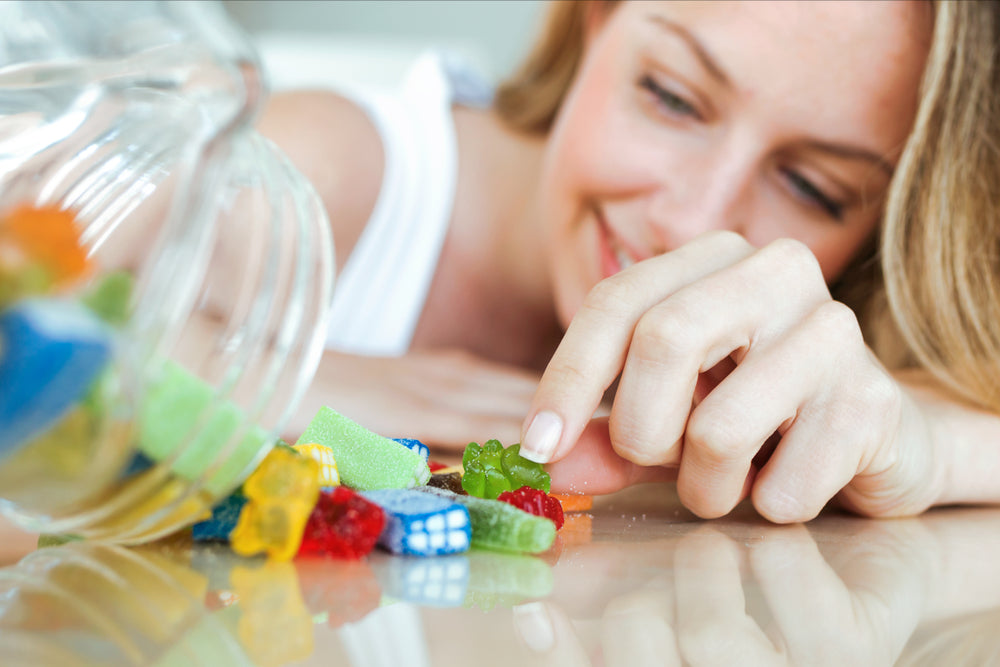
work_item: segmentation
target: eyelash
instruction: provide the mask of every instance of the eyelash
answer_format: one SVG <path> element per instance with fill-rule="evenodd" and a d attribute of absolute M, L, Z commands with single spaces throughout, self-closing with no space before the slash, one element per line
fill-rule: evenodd
<path fill-rule="evenodd" d="M 844 213 L 844 205 L 827 196 L 807 179 L 796 172 L 789 169 L 782 169 L 781 171 L 791 184 L 795 190 L 820 208 L 828 215 L 835 220 L 842 221 Z"/>
<path fill-rule="evenodd" d="M 692 117 L 696 119 L 700 119 L 700 115 L 692 105 L 679 96 L 661 86 L 649 74 L 644 74 L 639 81 L 639 86 L 643 89 L 653 94 L 657 99 L 659 104 L 666 109 L 669 113 Z"/>
<path fill-rule="evenodd" d="M 836 221 L 842 221 L 845 208 L 843 204 L 827 196 L 817 187 L 807 179 L 796 172 L 789 169 L 782 169 L 782 172 L 799 195 L 807 199 Z M 650 74 L 643 74 L 639 82 L 639 87 L 651 93 L 657 98 L 658 102 L 667 112 L 698 119 L 702 118 L 697 110 L 684 99 L 663 87 Z"/>

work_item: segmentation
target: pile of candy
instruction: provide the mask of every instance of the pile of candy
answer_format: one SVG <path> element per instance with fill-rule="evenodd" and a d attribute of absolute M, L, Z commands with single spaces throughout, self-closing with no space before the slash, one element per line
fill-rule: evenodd
<path fill-rule="evenodd" d="M 377 545 L 396 555 L 433 556 L 465 552 L 472 546 L 517 553 L 540 553 L 550 549 L 563 522 L 563 508 L 558 498 L 548 494 L 551 479 L 541 466 L 520 456 L 516 445 L 505 448 L 497 440 L 468 444 L 463 457 L 464 473 L 428 462 L 428 448 L 417 440 L 384 438 L 329 408 L 322 408 L 293 447 L 279 443 L 240 489 L 213 509 L 212 517 L 192 526 L 193 539 L 227 541 L 235 553 L 248 556 L 263 553 L 276 560 L 288 560 L 296 555 L 321 554 L 344 558 L 363 558 Z"/>

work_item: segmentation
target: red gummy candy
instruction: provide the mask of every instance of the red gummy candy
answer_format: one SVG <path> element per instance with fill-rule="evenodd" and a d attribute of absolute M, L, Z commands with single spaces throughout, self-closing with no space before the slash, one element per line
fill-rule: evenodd
<path fill-rule="evenodd" d="M 434 472 L 450 467 L 443 463 L 431 460 L 428 460 L 428 465 L 430 472 L 434 473 Z"/>
<path fill-rule="evenodd" d="M 381 507 L 367 500 L 350 489 L 340 486 L 330 492 L 322 490 L 306 525 L 298 555 L 316 554 L 347 558 L 360 558 L 372 551 L 385 524 L 385 514 Z"/>
<path fill-rule="evenodd" d="M 538 489 L 527 486 L 523 486 L 515 491 L 504 491 L 496 499 L 511 504 L 531 514 L 551 519 L 555 524 L 557 530 L 561 528 L 564 522 L 564 515 L 561 503 L 555 498 Z"/>

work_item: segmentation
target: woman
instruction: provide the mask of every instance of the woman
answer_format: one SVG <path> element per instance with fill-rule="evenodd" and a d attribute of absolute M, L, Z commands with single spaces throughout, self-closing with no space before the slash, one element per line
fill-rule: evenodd
<path fill-rule="evenodd" d="M 998 11 L 994 3 L 587 3 L 553 4 L 546 32 L 521 71 L 500 88 L 492 109 L 453 109 L 459 169 L 447 232 L 405 355 L 389 358 L 329 352 L 313 400 L 333 405 L 385 434 L 408 434 L 441 445 L 510 435 L 510 423 L 523 416 L 522 453 L 549 463 L 555 487 L 600 494 L 637 481 L 676 478 L 682 502 L 701 517 L 722 516 L 749 495 L 761 515 L 778 522 L 808 520 L 834 497 L 858 512 L 879 516 L 917 513 L 936 503 L 1000 501 L 1000 390 L 997 386 L 1000 338 L 991 327 L 997 313 L 995 207 L 990 187 L 997 181 L 995 84 Z M 276 99 L 262 124 L 317 186 L 328 206 L 342 265 L 359 241 L 378 196 L 384 162 L 377 131 L 361 109 L 329 93 L 306 93 Z M 606 417 L 592 419 L 612 385 L 614 401 Z"/>

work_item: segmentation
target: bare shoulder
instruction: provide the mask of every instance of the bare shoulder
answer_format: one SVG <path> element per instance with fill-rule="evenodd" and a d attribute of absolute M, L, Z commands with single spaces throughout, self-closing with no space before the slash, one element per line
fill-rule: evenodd
<path fill-rule="evenodd" d="M 378 132 L 364 111 L 351 101 L 335 93 L 327 91 L 300 91 L 277 94 L 270 99 L 258 124 L 261 133 L 276 143 L 316 188 L 325 205 L 333 230 L 338 267 L 342 267 L 362 232 L 374 207 L 381 185 L 384 166 L 384 154 Z"/>

